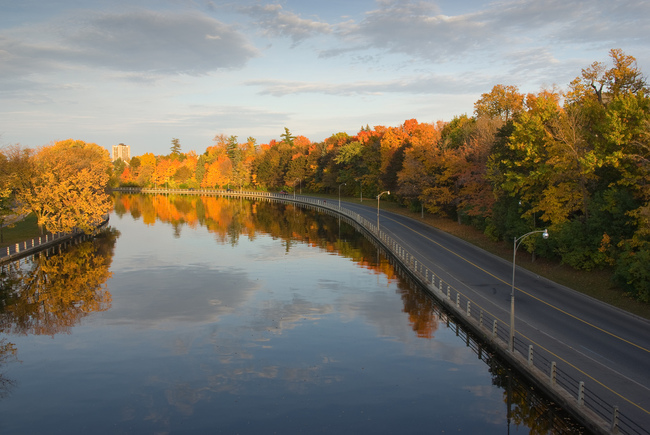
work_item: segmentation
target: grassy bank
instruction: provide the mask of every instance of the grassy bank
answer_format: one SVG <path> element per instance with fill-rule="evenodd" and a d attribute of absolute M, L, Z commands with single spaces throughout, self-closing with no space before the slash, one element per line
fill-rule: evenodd
<path fill-rule="evenodd" d="M 40 234 L 37 223 L 37 219 L 34 214 L 30 214 L 25 218 L 11 225 L 2 228 L 2 242 L 0 242 L 0 247 L 7 247 L 23 241 L 38 237 Z"/>

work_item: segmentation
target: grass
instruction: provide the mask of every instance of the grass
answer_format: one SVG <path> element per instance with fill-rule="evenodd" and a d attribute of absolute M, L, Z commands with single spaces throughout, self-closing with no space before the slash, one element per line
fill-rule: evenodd
<path fill-rule="evenodd" d="M 23 219 L 11 225 L 6 226 L 0 230 L 2 230 L 2 242 L 0 242 L 0 247 L 7 247 L 23 241 L 38 237 L 40 233 L 37 223 L 37 218 L 33 213 Z"/>

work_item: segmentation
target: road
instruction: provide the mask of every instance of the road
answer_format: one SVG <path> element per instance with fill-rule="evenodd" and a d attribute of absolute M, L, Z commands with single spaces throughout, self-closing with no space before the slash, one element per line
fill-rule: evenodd
<path fill-rule="evenodd" d="M 650 322 L 536 275 L 517 267 L 515 282 L 516 319 L 515 326 L 518 348 L 528 349 L 528 344 L 533 344 L 535 349 L 546 349 L 549 360 L 556 361 L 558 370 L 576 382 L 583 381 L 589 394 L 604 401 L 602 415 L 607 416 L 614 413 L 610 405 L 618 406 L 622 417 L 620 427 L 627 426 L 631 433 L 648 433 L 650 429 Z M 455 237 L 410 218 L 381 210 L 380 215 L 380 228 L 413 254 L 424 266 L 433 271 L 446 282 L 504 323 L 509 325 L 512 264 Z M 376 222 L 378 209 L 347 201 L 341 206 L 360 214 L 372 222 Z M 597 399 L 593 406 L 602 406 Z"/>

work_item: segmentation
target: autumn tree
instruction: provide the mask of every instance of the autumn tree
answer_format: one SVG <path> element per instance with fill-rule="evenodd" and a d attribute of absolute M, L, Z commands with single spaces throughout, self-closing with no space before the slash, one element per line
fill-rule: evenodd
<path fill-rule="evenodd" d="M 112 187 L 116 187 L 119 185 L 122 174 L 128 166 L 127 162 L 123 161 L 120 157 L 112 163 L 111 174 L 109 184 Z"/>
<path fill-rule="evenodd" d="M 309 172 L 308 165 L 309 158 L 308 158 L 311 147 L 311 142 L 305 136 L 298 136 L 294 138 L 291 159 L 287 163 L 287 171 L 286 169 L 284 184 L 297 189 L 299 185 L 302 185 L 305 181 Z"/>
<path fill-rule="evenodd" d="M 193 187 L 199 187 L 194 178 L 198 162 L 198 157 L 194 151 L 191 151 L 185 155 L 185 159 L 182 160 L 182 165 L 177 168 L 173 176 L 174 185 L 176 184 L 180 187 L 188 186 Z"/>
<path fill-rule="evenodd" d="M 217 157 L 217 159 L 207 167 L 206 172 L 201 183 L 201 187 L 220 187 L 230 183 L 232 176 L 232 164 L 226 154 L 222 154 Z"/>
<path fill-rule="evenodd" d="M 125 169 L 120 176 L 119 181 L 122 186 L 130 185 L 136 182 L 133 174 L 133 172 L 130 167 L 126 167 Z"/>
<path fill-rule="evenodd" d="M 139 165 L 131 167 L 137 168 L 137 183 L 142 186 L 148 186 L 153 184 L 153 175 L 156 169 L 156 163 L 157 165 L 156 157 L 151 153 L 146 153 L 138 157 Z"/>
<path fill-rule="evenodd" d="M 95 144 L 69 139 L 41 149 L 32 160 L 31 177 L 19 179 L 18 200 L 24 211 L 32 211 L 36 216 L 40 227 L 52 232 L 69 231 L 75 228 L 87 232 L 93 232 L 97 224 L 111 208 L 109 197 L 105 192 L 107 185 L 111 165 L 108 153 L 105 149 Z"/>
<path fill-rule="evenodd" d="M 3 148 L 0 152 L 0 242 L 3 242 L 3 229 L 6 224 L 6 220 L 9 216 L 14 215 L 20 210 L 16 201 L 17 188 L 21 182 L 31 176 L 31 158 L 33 151 L 16 145 Z"/>
<path fill-rule="evenodd" d="M 519 92 L 517 86 L 506 86 L 499 84 L 493 87 L 491 92 L 482 94 L 480 99 L 475 104 L 475 113 L 477 117 L 486 116 L 492 118 L 499 118 L 506 122 L 510 120 L 523 110 L 524 95 Z"/>
<path fill-rule="evenodd" d="M 173 178 L 178 168 L 182 166 L 182 162 L 176 159 L 172 158 L 162 157 L 158 157 L 155 169 L 152 175 L 152 180 L 156 186 L 161 186 L 170 187 L 170 182 L 172 185 Z"/>

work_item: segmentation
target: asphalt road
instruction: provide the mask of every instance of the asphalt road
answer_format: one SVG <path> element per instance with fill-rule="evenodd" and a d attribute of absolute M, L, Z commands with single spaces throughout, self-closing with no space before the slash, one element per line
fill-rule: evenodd
<path fill-rule="evenodd" d="M 650 430 L 650 322 L 646 320 L 533 274 L 517 267 L 515 280 L 516 322 L 515 330 L 517 339 L 538 349 L 548 349 L 547 359 L 555 361 L 559 370 L 577 382 L 584 381 L 588 393 L 610 405 L 618 406 L 626 425 L 632 421 L 632 429 L 637 423 L 641 429 L 640 434 Z M 509 325 L 512 264 L 455 237 L 413 219 L 381 210 L 380 215 L 380 227 L 428 268 L 503 322 Z M 377 208 L 348 201 L 342 203 L 343 207 L 358 213 L 372 222 L 377 222 Z M 613 412 L 611 406 L 603 405 L 603 415 Z"/>

